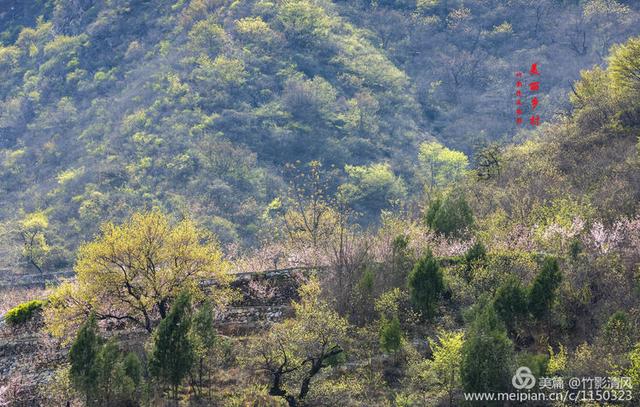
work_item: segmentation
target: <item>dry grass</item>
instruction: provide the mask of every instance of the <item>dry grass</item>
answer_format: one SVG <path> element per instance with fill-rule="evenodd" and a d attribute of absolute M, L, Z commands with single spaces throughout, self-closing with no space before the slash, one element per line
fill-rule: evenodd
<path fill-rule="evenodd" d="M 8 310 L 23 302 L 38 299 L 45 299 L 50 292 L 50 289 L 36 288 L 12 288 L 8 289 L 0 290 L 0 315 L 4 315 Z"/>

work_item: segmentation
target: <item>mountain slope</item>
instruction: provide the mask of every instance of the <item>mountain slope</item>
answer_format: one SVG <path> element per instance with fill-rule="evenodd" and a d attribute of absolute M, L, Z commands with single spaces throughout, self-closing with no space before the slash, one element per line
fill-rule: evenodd
<path fill-rule="evenodd" d="M 261 225 L 265 206 L 282 193 L 286 180 L 282 173 L 286 162 L 319 160 L 343 180 L 345 165 L 391 164 L 383 168 L 403 178 L 411 195 L 419 196 L 421 187 L 416 167 L 417 143 L 434 137 L 469 153 L 479 144 L 515 132 L 511 97 L 513 73 L 540 57 L 545 95 L 541 105 L 543 120 L 564 106 L 564 97 L 579 68 L 603 60 L 599 49 L 638 30 L 636 9 L 609 1 L 600 9 L 594 0 L 579 6 L 546 1 L 536 8 L 536 23 L 520 21 L 519 13 L 525 3 L 434 1 L 335 2 L 315 0 L 263 1 L 180 0 L 173 3 L 154 1 L 43 1 L 30 6 L 15 1 L 3 2 L 0 56 L 0 187 L 3 193 L 0 214 L 10 224 L 37 210 L 48 215 L 51 244 L 60 250 L 58 258 L 70 260 L 69 249 L 94 234 L 102 220 L 120 219 L 135 208 L 155 206 L 194 217 L 227 241 L 253 238 Z M 575 58 L 558 58 L 576 46 L 575 42 L 560 41 L 564 31 L 554 29 L 554 20 L 570 30 L 572 20 L 588 40 Z"/>

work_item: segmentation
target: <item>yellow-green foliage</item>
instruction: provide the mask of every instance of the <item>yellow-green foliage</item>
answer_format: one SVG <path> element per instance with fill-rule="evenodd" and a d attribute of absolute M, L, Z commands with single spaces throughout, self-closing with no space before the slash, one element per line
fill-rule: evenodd
<path fill-rule="evenodd" d="M 630 38 L 626 43 L 613 46 L 608 60 L 609 65 L 608 70 L 614 89 L 620 92 L 631 92 L 635 94 L 640 91 L 640 37 Z"/>
<path fill-rule="evenodd" d="M 8 167 L 11 167 L 17 164 L 21 158 L 25 155 L 25 149 L 18 149 L 11 151 L 7 151 L 5 160 L 4 161 L 4 165 Z"/>
<path fill-rule="evenodd" d="M 420 170 L 419 177 L 423 180 L 425 187 L 430 191 L 439 188 L 447 187 L 460 180 L 464 176 L 469 165 L 468 159 L 464 153 L 449 149 L 437 142 L 425 142 L 420 145 L 418 155 L 418 159 L 420 163 Z"/>
<path fill-rule="evenodd" d="M 195 24 L 189 33 L 189 37 L 191 45 L 195 51 L 201 51 L 207 54 L 212 55 L 218 54 L 226 42 L 229 41 L 228 37 L 223 28 L 215 22 L 215 18 L 210 20 L 204 20 Z"/>
<path fill-rule="evenodd" d="M 428 367 L 433 373 L 438 383 L 443 389 L 451 392 L 460 386 L 460 369 L 462 361 L 462 348 L 464 344 L 464 332 L 446 331 L 439 331 L 437 341 L 431 340 L 429 341 L 433 354 L 433 358 L 429 361 Z"/>
<path fill-rule="evenodd" d="M 331 19 L 327 15 L 324 9 L 313 2 L 308 0 L 292 0 L 280 3 L 278 10 L 278 22 L 282 25 L 285 35 L 303 43 L 308 43 L 320 41 L 327 38 L 332 24 Z"/>
<path fill-rule="evenodd" d="M 428 11 L 432 9 L 438 5 L 440 1 L 438 0 L 417 0 L 416 3 L 416 9 L 420 12 L 424 12 Z"/>
<path fill-rule="evenodd" d="M 390 290 L 381 294 L 379 298 L 375 301 L 375 309 L 379 314 L 383 318 L 391 319 L 398 316 L 400 302 L 403 298 L 403 294 L 399 288 L 394 288 Z"/>
<path fill-rule="evenodd" d="M 505 21 L 499 25 L 493 27 L 491 34 L 495 35 L 500 34 L 509 34 L 513 32 L 512 25 L 508 22 Z"/>
<path fill-rule="evenodd" d="M 241 36 L 246 39 L 261 44 L 267 44 L 271 42 L 275 39 L 275 32 L 270 27 L 260 16 L 256 17 L 247 17 L 236 21 L 236 29 Z"/>
<path fill-rule="evenodd" d="M 409 406 L 424 405 L 429 400 L 428 405 L 442 404 L 442 400 L 451 398 L 456 391 L 461 387 L 461 368 L 463 353 L 464 333 L 460 331 L 448 331 L 440 328 L 437 333 L 437 339 L 429 339 L 429 344 L 433 353 L 431 359 L 424 359 L 420 357 L 415 358 L 409 362 L 407 373 L 410 386 L 406 389 L 412 393 L 402 396 L 402 402 Z"/>
<path fill-rule="evenodd" d="M 640 387 L 640 343 L 637 343 L 628 355 L 630 361 L 630 365 L 627 370 L 626 375 L 631 378 L 632 385 L 635 390 L 636 395 L 640 393 L 639 389 Z"/>
<path fill-rule="evenodd" d="M 220 55 L 213 60 L 211 58 L 204 56 L 197 59 L 198 67 L 195 72 L 199 79 L 208 81 L 212 81 L 231 86 L 238 86 L 245 82 L 247 74 L 244 68 L 244 64 L 243 60 L 230 58 Z"/>
<path fill-rule="evenodd" d="M 11 69 L 17 61 L 20 54 L 20 50 L 14 46 L 5 47 L 0 45 L 0 67 L 4 69 Z"/>
<path fill-rule="evenodd" d="M 558 353 L 554 352 L 550 345 L 548 349 L 549 353 L 549 359 L 547 367 L 547 374 L 551 375 L 555 375 L 559 373 L 563 373 L 566 369 L 567 365 L 568 357 L 565 347 L 560 343 Z"/>
<path fill-rule="evenodd" d="M 49 223 L 47 215 L 42 211 L 38 211 L 27 214 L 24 219 L 21 220 L 21 224 L 24 230 L 30 230 L 28 231 L 45 229 L 48 227 Z"/>
<path fill-rule="evenodd" d="M 58 174 L 56 177 L 57 180 L 60 185 L 63 185 L 79 177 L 84 172 L 84 168 L 75 168 L 77 169 L 72 168 L 64 171 Z"/>
<path fill-rule="evenodd" d="M 37 211 L 27 214 L 24 218 L 20 220 L 20 234 L 23 246 L 22 253 L 23 257 L 32 265 L 41 271 L 45 260 L 51 249 L 45 237 L 45 232 L 49 226 L 49 221 L 45 211 Z"/>
<path fill-rule="evenodd" d="M 491 252 L 487 255 L 485 264 L 474 267 L 472 273 L 477 296 L 486 292 L 492 292 L 496 290 L 509 275 L 515 275 L 526 282 L 532 280 L 536 273 L 538 268 L 534 256 L 530 253 L 514 250 L 501 250 Z"/>
<path fill-rule="evenodd" d="M 574 83 L 574 92 L 569 95 L 573 105 L 579 108 L 585 107 L 586 105 L 599 98 L 606 97 L 608 93 L 609 83 L 607 71 L 598 66 L 597 66 L 589 70 L 584 70 L 580 72 L 580 79 Z"/>
<path fill-rule="evenodd" d="M 20 325 L 30 320 L 34 317 L 36 313 L 42 309 L 46 302 L 41 300 L 34 300 L 22 303 L 11 309 L 5 314 L 4 318 L 7 323 L 14 326 Z"/>
<path fill-rule="evenodd" d="M 295 316 L 282 322 L 274 324 L 267 333 L 255 339 L 251 346 L 250 357 L 250 362 L 255 363 L 255 367 L 271 372 L 284 372 L 282 378 L 287 380 L 278 381 L 277 386 L 282 390 L 281 386 L 285 386 L 284 392 L 301 401 L 305 396 L 299 383 L 300 379 L 311 378 L 316 375 L 321 368 L 330 366 L 342 354 L 349 326 L 348 322 L 331 308 L 329 304 L 320 297 L 321 287 L 317 279 L 314 278 L 299 288 L 300 301 L 293 302 Z M 313 372 L 304 368 L 311 363 L 320 363 L 318 371 Z"/>
<path fill-rule="evenodd" d="M 49 330 L 56 335 L 65 335 L 84 319 L 88 310 L 93 310 L 98 318 L 122 317 L 150 331 L 159 317 L 154 310 L 168 307 L 172 299 L 182 290 L 190 290 L 198 298 L 208 295 L 202 291 L 200 284 L 203 280 L 215 281 L 219 286 L 213 290 L 211 300 L 217 305 L 224 305 L 231 298 L 225 288 L 231 278 L 228 273 L 229 265 L 224 259 L 215 239 L 188 219 L 175 223 L 158 211 L 136 213 L 123 225 L 103 224 L 101 236 L 79 248 L 75 266 L 76 282 L 63 284 L 51 295 L 47 315 Z"/>
<path fill-rule="evenodd" d="M 592 218 L 596 213 L 589 203 L 584 203 L 565 197 L 561 197 L 546 205 L 538 205 L 532 210 L 531 217 L 531 224 L 535 224 L 542 230 L 551 224 L 555 224 L 568 229 L 576 218 L 587 219 Z"/>
<path fill-rule="evenodd" d="M 288 403 L 284 399 L 274 396 L 269 395 L 269 390 L 268 386 L 256 384 L 251 384 L 253 385 L 243 388 L 234 387 L 229 396 L 224 398 L 224 405 L 230 407 L 262 406 L 269 407 L 287 407 Z M 225 388 L 219 391 L 224 392 Z"/>
<path fill-rule="evenodd" d="M 365 207 L 378 208 L 384 208 L 389 204 L 406 196 L 406 189 L 403 181 L 393 173 L 389 164 L 382 163 L 366 166 L 353 166 L 349 165 L 345 166 L 345 171 L 349 177 L 349 181 L 340 186 L 340 193 L 342 197 L 346 202 L 359 203 Z"/>

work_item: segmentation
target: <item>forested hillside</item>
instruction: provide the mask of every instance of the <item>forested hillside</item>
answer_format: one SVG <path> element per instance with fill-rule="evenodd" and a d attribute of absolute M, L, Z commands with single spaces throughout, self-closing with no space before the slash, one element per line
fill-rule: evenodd
<path fill-rule="evenodd" d="M 268 406 L 421 406 L 512 405 L 493 400 L 472 402 L 469 395 L 509 393 L 529 397 L 522 405 L 638 405 L 640 383 L 640 9 L 636 1 L 606 0 L 566 1 L 417 0 L 341 1 L 304 0 L 44 1 L 4 1 L 0 10 L 0 351 L 0 405 L 146 406 L 173 405 Z M 533 63 L 540 70 L 540 126 L 516 124 L 516 71 L 528 71 Z M 44 277 L 73 268 L 70 278 L 47 285 Z"/>
<path fill-rule="evenodd" d="M 104 219 L 121 219 L 135 209 L 156 207 L 197 218 L 224 241 L 255 242 L 268 204 L 283 193 L 290 178 L 284 164 L 318 160 L 327 168 L 335 165 L 335 184 L 350 183 L 348 199 L 364 214 L 365 223 L 375 222 L 379 212 L 399 199 L 422 197 L 424 173 L 417 164 L 420 142 L 437 140 L 469 155 L 492 140 L 508 141 L 517 134 L 513 110 L 513 73 L 537 61 L 543 73 L 540 110 L 544 122 L 568 110 L 567 96 L 579 70 L 601 62 L 610 45 L 638 32 L 638 14 L 633 5 L 606 0 L 579 2 L 541 1 L 533 7 L 519 1 L 396 1 L 392 2 L 266 1 L 44 1 L 35 2 L 3 1 L 0 61 L 2 218 L 8 242 L 32 213 L 46 218 L 49 268 L 71 262 L 76 244 L 91 237 Z"/>

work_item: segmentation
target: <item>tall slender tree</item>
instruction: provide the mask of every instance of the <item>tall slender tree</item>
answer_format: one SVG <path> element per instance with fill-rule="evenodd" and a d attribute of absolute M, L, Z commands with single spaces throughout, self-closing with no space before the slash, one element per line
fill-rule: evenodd
<path fill-rule="evenodd" d="M 71 380 L 76 389 L 85 396 L 85 401 L 88 407 L 93 405 L 97 394 L 98 374 L 95 363 L 99 353 L 102 340 L 98 335 L 96 318 L 92 313 L 87 320 L 81 327 L 70 349 L 69 356 L 71 366 L 70 371 Z"/>
<path fill-rule="evenodd" d="M 188 292 L 183 291 L 177 297 L 168 315 L 159 325 L 154 335 L 153 342 L 153 347 L 150 359 L 150 370 L 153 376 L 162 383 L 169 385 L 171 389 L 173 398 L 177 398 L 180 386 L 188 375 L 194 364 L 195 356 L 192 342 L 189 336 L 191 325 L 191 298 Z"/>

